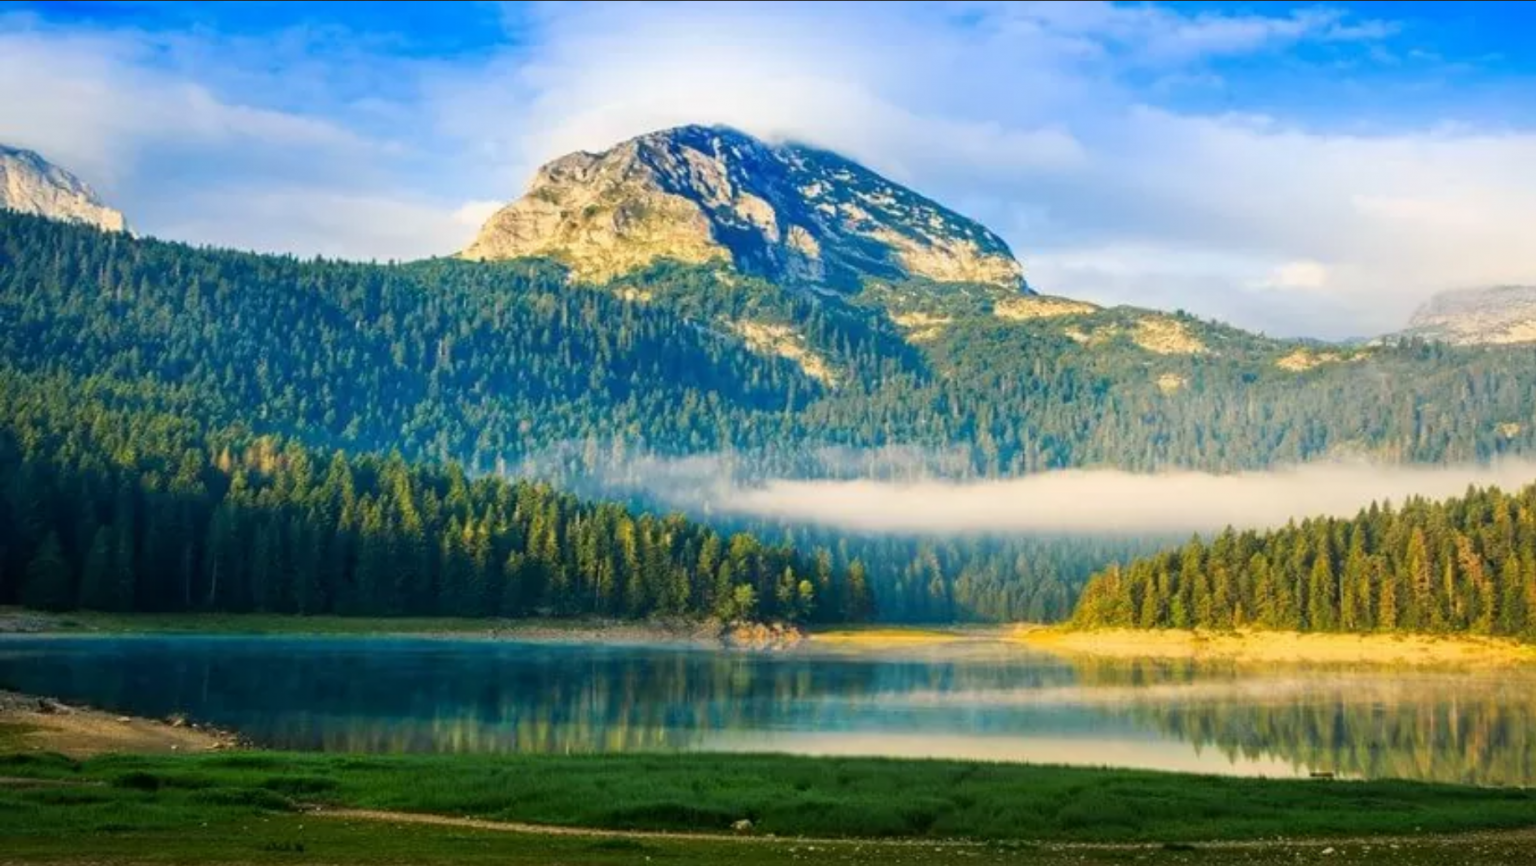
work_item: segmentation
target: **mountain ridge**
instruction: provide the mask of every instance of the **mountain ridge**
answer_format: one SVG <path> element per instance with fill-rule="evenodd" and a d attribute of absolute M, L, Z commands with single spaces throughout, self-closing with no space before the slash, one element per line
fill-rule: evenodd
<path fill-rule="evenodd" d="M 91 225 L 106 231 L 127 232 L 128 226 L 122 213 L 106 205 L 91 187 L 70 171 L 51 162 L 34 151 L 0 143 L 0 207 L 57 220 Z"/>
<path fill-rule="evenodd" d="M 1489 287 L 1453 290 L 1436 294 L 1415 311 L 1401 336 L 1419 337 L 1447 342 L 1456 345 L 1498 345 L 1536 343 L 1536 285 L 1501 285 Z"/>
<path fill-rule="evenodd" d="M 798 143 L 770 144 L 729 127 L 692 125 L 662 130 L 628 139 L 600 152 L 577 151 L 542 165 L 524 195 L 493 215 L 461 255 L 468 259 L 491 260 L 543 256 L 562 262 L 580 279 L 600 283 L 666 259 L 688 264 L 719 263 L 782 283 L 851 292 L 870 278 L 979 283 L 1004 292 L 1030 292 L 1021 266 L 1004 240 L 979 223 L 839 155 Z"/>

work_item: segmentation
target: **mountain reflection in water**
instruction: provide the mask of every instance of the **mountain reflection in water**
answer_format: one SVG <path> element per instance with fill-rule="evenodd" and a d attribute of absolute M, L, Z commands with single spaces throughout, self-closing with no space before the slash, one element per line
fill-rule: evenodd
<path fill-rule="evenodd" d="M 890 657 L 810 652 L 756 654 L 681 648 L 413 639 L 174 637 L 18 637 L 0 638 L 0 685 L 151 717 L 176 712 L 238 730 L 260 745 L 292 749 L 367 752 L 573 752 L 707 750 L 950 758 L 1116 766 L 1279 777 L 1326 770 L 1340 775 L 1522 785 L 1536 781 L 1536 675 L 1524 672 L 1446 673 L 1304 668 L 1265 672 L 1178 662 L 1072 662 L 1017 650 L 959 655 L 936 652 Z"/>

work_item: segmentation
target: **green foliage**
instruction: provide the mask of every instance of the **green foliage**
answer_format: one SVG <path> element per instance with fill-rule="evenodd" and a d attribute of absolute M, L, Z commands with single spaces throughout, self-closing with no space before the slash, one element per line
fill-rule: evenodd
<path fill-rule="evenodd" d="M 813 572 L 813 564 L 785 546 L 765 544 L 746 532 L 725 537 L 676 515 L 636 513 L 614 504 L 591 504 L 536 483 L 467 478 L 459 467 L 411 467 L 399 455 L 354 457 L 236 431 L 208 432 L 192 421 L 140 409 L 126 410 L 14 374 L 0 374 L 0 601 L 60 611 L 81 605 L 109 609 L 430 616 L 707 615 L 720 607 L 721 574 L 740 615 L 797 621 L 814 614 L 835 622 L 872 605 L 849 591 L 841 572 L 832 571 L 824 605 L 777 592 L 782 581 Z"/>
<path fill-rule="evenodd" d="M 915 476 L 914 455 L 928 474 L 967 480 L 1075 466 L 1255 468 L 1355 450 L 1397 461 L 1471 460 L 1536 450 L 1536 425 L 1519 423 L 1536 403 L 1536 349 L 1460 349 L 1417 343 L 1376 347 L 1299 373 L 1276 365 L 1298 346 L 1179 315 L 1167 318 L 1208 349 L 1196 355 L 1155 355 L 1132 338 L 1147 311 L 1116 309 L 1031 321 L 998 319 L 996 289 L 915 281 L 868 283 L 861 295 L 824 297 L 713 269 L 661 264 L 600 289 L 569 286 L 560 270 L 544 262 L 485 264 L 447 260 L 381 265 L 254 255 L 138 239 L 6 212 L 0 219 L 0 366 L 39 386 L 99 401 L 131 427 L 157 429 L 174 416 L 198 418 L 207 428 L 368 457 L 395 473 L 458 462 L 465 487 L 530 471 L 562 488 L 624 468 L 633 458 L 727 452 L 744 476 Z M 14 479 L 5 496 L 18 544 L 4 550 L 0 602 L 18 600 L 26 582 L 38 606 L 112 609 L 290 610 L 305 613 L 666 612 L 726 609 L 737 585 L 751 585 L 762 613 L 802 607 L 797 581 L 811 580 L 810 617 L 906 621 L 1058 620 L 1070 613 L 1082 582 L 1103 563 L 1149 552 L 1151 540 L 859 538 L 766 521 L 734 525 L 772 547 L 828 548 L 835 573 L 862 572 L 833 590 L 802 564 L 788 593 L 781 574 L 720 577 L 735 565 L 713 560 L 705 575 L 666 570 L 660 545 L 618 535 L 619 560 L 555 558 L 565 540 L 543 519 L 534 538 L 492 541 L 479 505 L 419 530 L 406 511 L 343 509 L 340 502 L 252 518 L 250 501 L 272 497 L 261 472 L 219 470 L 231 490 L 196 489 L 207 453 L 187 465 L 155 467 L 155 484 L 186 483 L 148 498 L 130 478 L 89 508 L 20 501 L 42 487 Z M 743 320 L 788 326 L 837 373 L 834 387 L 808 376 L 794 362 L 751 350 L 730 332 Z M 933 340 L 908 341 L 890 315 L 915 308 L 951 319 Z M 1310 574 L 1265 596 L 1311 617 Z M 1191 623 L 1209 615 L 1176 596 L 1136 614 Z M 159 517 L 167 497 L 215 495 L 220 507 Z M 27 577 L 48 531 L 37 521 L 49 513 L 65 565 L 46 556 Z M 1339 626 L 1357 627 L 1364 613 L 1360 596 L 1338 599 Z M 1444 581 L 1444 563 L 1423 561 L 1422 582 Z M 165 569 L 145 595 L 144 558 Z M 615 583 L 619 564 L 655 579 Z M 1168 393 L 1157 382 L 1166 374 L 1186 383 Z M 1487 628 L 1518 631 L 1502 612 Z M 583 492 L 608 499 L 614 492 L 594 484 Z M 1405 618 L 1421 613 L 1400 596 Z M 1404 618 L 1400 627 L 1441 627 Z"/>
<path fill-rule="evenodd" d="M 1192 540 L 1181 553 L 1170 551 L 1109 568 L 1085 586 L 1073 620 L 1077 625 L 1232 629 L 1239 626 L 1329 632 L 1436 632 L 1536 639 L 1536 485 L 1511 494 L 1495 488 L 1471 489 L 1462 497 L 1435 503 L 1415 496 L 1396 509 L 1390 503 L 1374 504 L 1351 519 L 1314 518 L 1267 533 L 1227 531 L 1208 541 Z"/>
<path fill-rule="evenodd" d="M 559 269 L 540 263 L 489 264 L 439 260 L 402 265 L 372 265 L 252 255 L 122 237 L 10 213 L 0 215 L 0 310 L 12 326 L 0 331 L 0 357 L 13 366 L 110 380 L 159 405 L 350 450 L 399 451 L 409 459 L 457 460 L 471 473 L 492 472 L 556 445 L 575 446 L 558 468 L 575 475 L 639 453 L 688 454 L 732 449 L 756 473 L 827 473 L 818 449 L 911 446 L 941 453 L 950 475 L 999 475 L 1107 463 L 1130 469 L 1184 466 L 1223 470 L 1293 462 L 1343 450 L 1364 450 L 1386 459 L 1425 462 L 1476 459 L 1536 447 L 1534 425 L 1513 426 L 1536 400 L 1536 351 L 1528 347 L 1461 349 L 1418 343 L 1378 347 L 1299 373 L 1278 368 L 1277 360 L 1300 347 L 1183 316 L 1166 317 L 1208 349 L 1191 355 L 1156 355 L 1134 344 L 1133 334 L 1147 311 L 1119 309 L 1022 322 L 992 316 L 995 291 L 917 283 L 871 286 L 868 298 L 819 297 L 713 269 L 660 265 L 599 290 L 567 286 Z M 839 373 L 830 389 L 787 360 L 755 353 L 729 333 L 728 323 L 745 320 L 791 325 Z M 941 303 L 953 321 L 932 341 L 909 344 L 888 317 L 892 295 Z M 1188 381 L 1170 394 L 1156 384 L 1165 373 Z M 652 295 L 647 304 L 622 299 L 628 289 Z"/>
<path fill-rule="evenodd" d="M 728 832 L 732 821 L 748 817 L 757 833 L 827 837 L 967 838 L 975 840 L 1193 840 L 1385 834 L 1528 826 L 1536 793 L 1517 789 L 1483 789 L 1396 782 L 1320 783 L 962 762 L 694 754 L 670 755 L 364 757 L 273 753 L 261 768 L 215 756 L 105 756 L 63 777 L 78 782 L 133 780 L 90 792 L 97 807 L 112 804 L 131 813 L 133 802 L 158 805 L 166 816 L 180 810 L 187 827 L 208 811 L 236 809 L 285 811 L 306 803 L 614 829 Z M 0 834 L 13 833 L 20 821 L 61 821 L 44 812 L 0 817 Z"/>
<path fill-rule="evenodd" d="M 73 607 L 73 589 L 69 566 L 65 560 L 57 533 L 49 530 L 27 565 L 22 597 L 26 605 L 44 610 L 61 611 Z"/>

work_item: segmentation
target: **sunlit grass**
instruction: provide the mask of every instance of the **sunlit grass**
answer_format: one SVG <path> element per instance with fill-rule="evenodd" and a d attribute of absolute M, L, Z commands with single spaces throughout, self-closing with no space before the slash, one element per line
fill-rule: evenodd
<path fill-rule="evenodd" d="M 306 803 L 600 828 L 724 832 L 738 819 L 751 819 L 760 832 L 789 836 L 1011 840 L 1188 840 L 1434 832 L 1536 826 L 1536 792 L 1391 782 L 1335 782 L 1225 778 L 1127 771 L 938 761 L 808 758 L 768 755 L 430 756 L 350 756 L 253 752 L 194 756 L 105 756 L 79 763 L 30 755 L 0 756 L 0 776 L 38 776 L 105 783 L 68 794 L 45 790 L 9 792 L 19 810 L 0 816 L 0 834 L 44 822 L 122 821 L 113 804 L 132 802 L 152 827 L 205 820 L 208 812 L 234 808 L 277 813 Z"/>

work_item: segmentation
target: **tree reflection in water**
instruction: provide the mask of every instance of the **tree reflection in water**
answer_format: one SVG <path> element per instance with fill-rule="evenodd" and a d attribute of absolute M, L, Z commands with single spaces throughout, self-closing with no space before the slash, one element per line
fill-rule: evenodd
<path fill-rule="evenodd" d="M 868 655 L 750 654 L 667 647 L 579 646 L 436 640 L 176 638 L 13 638 L 0 642 L 0 684 L 154 717 L 175 711 L 240 730 L 260 744 L 283 748 L 378 752 L 591 752 L 717 748 L 1042 760 L 1265 774 L 1322 770 L 1348 775 L 1529 786 L 1536 778 L 1536 674 L 1443 674 L 1316 668 L 1256 671 L 1186 662 L 1075 662 L 1019 652 L 878 657 Z"/>

